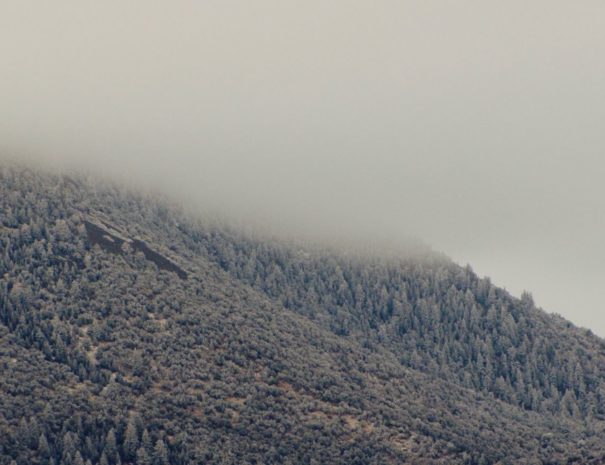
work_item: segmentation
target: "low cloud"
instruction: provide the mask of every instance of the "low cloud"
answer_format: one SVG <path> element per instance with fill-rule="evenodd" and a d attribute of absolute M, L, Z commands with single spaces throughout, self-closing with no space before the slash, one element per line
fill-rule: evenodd
<path fill-rule="evenodd" d="M 101 4 L 60 0 L 52 3 L 5 2 L 0 15 L 0 102 L 0 145 L 4 154 L 67 168 L 87 169 L 147 188 L 159 189 L 205 211 L 214 211 L 242 222 L 262 223 L 283 234 L 394 242 L 416 236 L 518 294 L 524 288 L 533 292 L 537 303 L 605 336 L 600 288 L 605 278 L 604 160 L 605 138 L 605 34 L 601 25 L 605 12 L 602 2 L 516 2 L 380 2 L 295 2 L 259 1 L 127 3 L 110 0 Z"/>

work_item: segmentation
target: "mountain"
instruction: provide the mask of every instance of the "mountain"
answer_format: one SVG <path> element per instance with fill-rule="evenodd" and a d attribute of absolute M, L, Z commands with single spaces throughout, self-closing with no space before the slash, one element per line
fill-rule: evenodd
<path fill-rule="evenodd" d="M 516 298 L 445 257 L 427 249 L 405 254 L 363 253 L 272 240 L 197 220 L 164 200 L 86 178 L 50 174 L 4 164 L 0 166 L 0 464 L 110 465 L 225 464 L 605 464 L 605 340 L 535 307 L 529 294 Z"/>

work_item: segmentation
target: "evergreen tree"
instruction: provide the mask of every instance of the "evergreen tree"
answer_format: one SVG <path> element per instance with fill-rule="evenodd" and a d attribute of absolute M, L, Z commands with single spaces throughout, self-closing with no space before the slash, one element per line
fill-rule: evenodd
<path fill-rule="evenodd" d="M 105 444 L 102 456 L 104 456 L 107 461 L 115 462 L 116 458 L 118 454 L 116 438 L 115 429 L 111 428 L 108 432 L 105 439 Z"/>
<path fill-rule="evenodd" d="M 141 447 L 137 450 L 136 455 L 136 465 L 152 465 L 151 460 L 148 453 L 147 452 L 143 447 Z"/>
<path fill-rule="evenodd" d="M 136 457 L 137 451 L 139 447 L 139 442 L 138 435 L 135 418 L 131 416 L 128 422 L 124 436 L 123 449 L 124 453 L 124 457 L 129 460 L 134 460 Z"/>
<path fill-rule="evenodd" d="M 153 446 L 151 438 L 147 429 L 145 428 L 143 431 L 141 438 L 141 447 L 143 447 L 150 456 L 153 450 Z"/>
<path fill-rule="evenodd" d="M 78 450 L 75 454 L 73 461 L 73 465 L 85 465 L 84 462 L 84 461 L 79 451 Z"/>
<path fill-rule="evenodd" d="M 46 459 L 50 458 L 51 453 L 49 445 L 45 434 L 43 433 L 42 433 L 39 438 L 38 443 L 38 452 L 40 456 Z"/>
<path fill-rule="evenodd" d="M 153 465 L 169 465 L 168 456 L 168 451 L 166 447 L 165 442 L 161 439 L 157 439 L 153 452 L 152 461 Z"/>

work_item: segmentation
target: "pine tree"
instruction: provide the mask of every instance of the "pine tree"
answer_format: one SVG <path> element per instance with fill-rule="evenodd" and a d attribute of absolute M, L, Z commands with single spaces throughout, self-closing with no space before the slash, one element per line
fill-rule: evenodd
<path fill-rule="evenodd" d="M 137 450 L 136 455 L 136 465 L 151 465 L 151 460 L 148 453 L 147 452 L 143 447 L 141 447 Z"/>
<path fill-rule="evenodd" d="M 74 433 L 66 432 L 63 438 L 63 446 L 62 461 L 67 464 L 73 463 L 73 460 L 77 451 L 76 443 L 77 441 L 77 437 Z"/>
<path fill-rule="evenodd" d="M 74 457 L 73 464 L 74 465 L 84 465 L 84 462 L 82 457 L 79 451 L 77 451 Z"/>
<path fill-rule="evenodd" d="M 153 450 L 153 446 L 151 438 L 147 429 L 145 428 L 142 435 L 141 440 L 141 447 L 143 447 L 150 456 Z"/>
<path fill-rule="evenodd" d="M 45 458 L 49 458 L 50 456 L 50 447 L 49 447 L 47 439 L 44 433 L 42 433 L 39 438 L 38 443 L 38 448 L 37 450 L 41 457 Z"/>
<path fill-rule="evenodd" d="M 105 460 L 110 460 L 114 462 L 118 453 L 118 447 L 116 443 L 116 432 L 112 427 L 108 432 L 105 438 L 105 447 L 103 448 L 103 452 L 102 457 L 105 456 Z"/>
<path fill-rule="evenodd" d="M 139 443 L 138 434 L 134 418 L 132 416 L 129 420 L 124 437 L 123 448 L 125 459 L 132 460 L 136 458 L 137 451 L 139 447 Z"/>
<path fill-rule="evenodd" d="M 165 443 L 162 439 L 158 439 L 155 445 L 152 458 L 153 465 L 168 465 L 168 451 Z"/>

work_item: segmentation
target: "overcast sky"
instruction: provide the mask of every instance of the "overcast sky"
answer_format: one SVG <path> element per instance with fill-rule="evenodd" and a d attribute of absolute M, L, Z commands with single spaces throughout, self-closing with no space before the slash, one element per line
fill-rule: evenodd
<path fill-rule="evenodd" d="M 537 304 L 605 337 L 605 3 L 601 0 L 470 1 L 340 0 L 72 1 L 0 0 L 0 146 L 5 154 L 91 168 L 146 185 L 155 185 L 178 197 L 245 221 L 264 222 L 279 231 L 397 241 L 412 234 L 519 295 L 524 288 L 532 292 Z"/>

